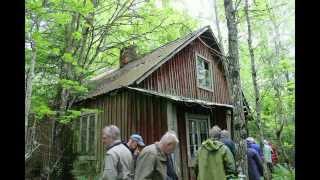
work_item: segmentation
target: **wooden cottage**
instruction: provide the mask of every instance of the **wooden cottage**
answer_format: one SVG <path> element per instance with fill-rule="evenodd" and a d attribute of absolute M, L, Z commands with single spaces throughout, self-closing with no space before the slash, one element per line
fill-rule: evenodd
<path fill-rule="evenodd" d="M 80 135 L 77 139 L 77 150 L 80 154 L 79 161 L 89 162 L 97 174 L 100 174 L 103 168 L 104 150 L 101 140 L 101 131 L 104 126 L 114 124 L 120 128 L 122 140 L 127 140 L 133 132 L 141 134 L 147 145 L 154 143 L 168 130 L 173 130 L 177 132 L 180 143 L 173 156 L 178 174 L 182 179 L 192 179 L 193 173 L 191 169 L 196 152 L 202 141 L 208 137 L 208 129 L 214 125 L 230 130 L 232 125 L 232 107 L 228 92 L 225 72 L 218 54 L 222 53 L 218 43 L 210 27 L 207 26 L 160 47 L 139 59 L 135 58 L 134 48 L 130 48 L 121 52 L 120 63 L 120 68 L 116 70 L 94 79 L 94 89 L 76 105 L 85 108 L 97 108 L 101 112 L 82 115 L 75 127 Z"/>

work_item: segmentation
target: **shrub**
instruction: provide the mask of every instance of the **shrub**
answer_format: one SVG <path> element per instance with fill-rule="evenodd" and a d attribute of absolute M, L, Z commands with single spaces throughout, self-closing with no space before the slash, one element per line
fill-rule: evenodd
<path fill-rule="evenodd" d="M 274 170 L 272 174 L 273 180 L 294 180 L 295 178 L 295 172 L 294 168 L 290 167 L 289 168 L 286 164 L 284 165 L 278 164 L 274 166 Z"/>

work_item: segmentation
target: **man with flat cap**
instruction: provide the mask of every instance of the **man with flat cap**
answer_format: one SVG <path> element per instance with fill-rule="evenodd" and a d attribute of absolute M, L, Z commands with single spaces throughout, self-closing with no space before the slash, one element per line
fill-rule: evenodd
<path fill-rule="evenodd" d="M 141 148 L 145 146 L 143 138 L 138 134 L 132 134 L 129 139 L 128 142 L 123 142 L 124 145 L 131 151 L 133 158 L 133 172 L 135 171 L 136 163 L 137 158 L 140 152 Z"/>

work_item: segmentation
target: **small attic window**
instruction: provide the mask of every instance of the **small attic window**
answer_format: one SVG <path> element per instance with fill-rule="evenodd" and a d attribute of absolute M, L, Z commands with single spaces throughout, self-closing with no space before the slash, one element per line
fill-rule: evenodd
<path fill-rule="evenodd" d="M 196 55 L 196 59 L 197 77 L 197 86 L 203 89 L 205 89 L 211 91 L 212 91 L 212 73 L 211 62 L 207 60 L 203 57 L 199 55 Z"/>

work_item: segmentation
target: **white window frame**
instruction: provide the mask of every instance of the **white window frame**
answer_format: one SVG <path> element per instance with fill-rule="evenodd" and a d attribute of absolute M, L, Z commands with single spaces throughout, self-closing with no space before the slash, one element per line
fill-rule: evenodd
<path fill-rule="evenodd" d="M 213 92 L 213 87 L 214 85 L 213 82 L 214 84 L 213 79 L 213 75 L 212 64 L 213 66 L 212 62 L 200 54 L 196 52 L 195 55 L 196 71 L 196 79 L 197 87 L 205 90 Z M 199 82 L 198 79 L 198 65 L 197 60 L 199 56 L 201 58 L 208 63 L 209 67 L 211 82 L 211 86 L 210 88 L 202 86 Z"/>
<path fill-rule="evenodd" d="M 191 157 L 190 145 L 189 132 L 189 121 L 191 120 L 206 121 L 207 123 L 207 133 L 209 138 L 209 130 L 211 126 L 210 125 L 210 117 L 209 115 L 197 114 L 186 113 L 185 115 L 186 123 L 186 127 L 187 145 L 187 153 L 188 163 L 188 167 L 193 167 L 195 163 L 195 157 Z M 197 131 L 198 137 L 198 145 L 201 145 L 202 142 L 200 142 L 200 131 L 198 127 Z"/>
<path fill-rule="evenodd" d="M 86 113 L 82 113 L 79 119 L 79 132 L 78 147 L 77 145 L 78 152 L 80 152 L 82 143 L 81 140 L 82 134 L 82 118 L 85 116 L 87 116 L 86 123 L 87 130 L 86 131 L 86 144 L 85 148 L 87 153 L 89 150 L 89 132 L 90 134 L 89 128 L 90 122 L 90 118 L 93 114 L 95 123 L 94 130 L 95 134 L 94 135 L 94 140 L 93 155 L 83 154 L 82 153 L 79 157 L 80 160 L 96 160 L 97 150 L 97 132 L 98 124 L 97 126 L 98 120 L 98 118 L 97 113 L 88 112 Z"/>

